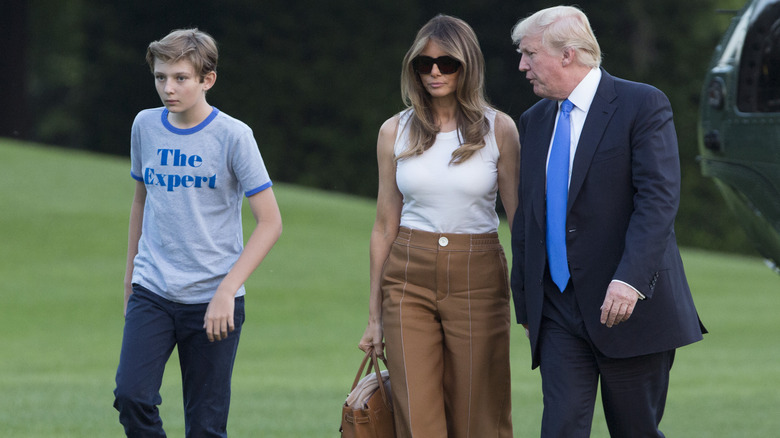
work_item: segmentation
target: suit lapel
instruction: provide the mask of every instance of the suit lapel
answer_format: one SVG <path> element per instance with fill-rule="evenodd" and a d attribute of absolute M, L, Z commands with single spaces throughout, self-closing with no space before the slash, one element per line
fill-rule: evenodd
<path fill-rule="evenodd" d="M 584 123 L 578 144 L 573 164 L 569 190 L 567 211 L 570 210 L 584 181 L 596 150 L 607 128 L 609 122 L 618 107 L 614 102 L 617 97 L 612 76 L 602 69 L 602 77 Z"/>
<path fill-rule="evenodd" d="M 544 108 L 535 119 L 529 120 L 529 128 L 526 140 L 528 155 L 524 158 L 528 160 L 528 169 L 532 169 L 533 180 L 531 186 L 534 190 L 532 197 L 532 207 L 534 215 L 539 224 L 541 229 L 545 229 L 546 223 L 545 219 L 546 209 L 545 199 L 546 175 L 546 164 L 549 146 L 551 141 L 556 114 L 558 109 L 556 101 L 548 100 Z"/>

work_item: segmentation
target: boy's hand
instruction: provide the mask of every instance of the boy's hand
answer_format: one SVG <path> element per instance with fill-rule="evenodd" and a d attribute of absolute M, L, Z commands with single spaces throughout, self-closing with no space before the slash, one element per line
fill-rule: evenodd
<path fill-rule="evenodd" d="M 227 338 L 228 333 L 235 330 L 234 317 L 235 299 L 233 295 L 228 293 L 221 293 L 218 290 L 208 305 L 204 318 L 204 326 L 208 338 L 210 342 L 219 341 Z"/>

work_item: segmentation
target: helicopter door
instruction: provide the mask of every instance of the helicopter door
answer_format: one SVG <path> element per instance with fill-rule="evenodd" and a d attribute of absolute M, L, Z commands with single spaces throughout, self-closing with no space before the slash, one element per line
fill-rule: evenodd
<path fill-rule="evenodd" d="M 745 37 L 740 64 L 738 82 L 737 105 L 738 109 L 743 112 L 780 112 L 780 1 L 765 7 L 749 27 Z"/>

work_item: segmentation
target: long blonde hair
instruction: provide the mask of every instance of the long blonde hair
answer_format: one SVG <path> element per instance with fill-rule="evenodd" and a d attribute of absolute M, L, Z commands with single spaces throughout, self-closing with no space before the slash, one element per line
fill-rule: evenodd
<path fill-rule="evenodd" d="M 404 57 L 401 78 L 401 89 L 403 102 L 414 111 L 407 126 L 409 133 L 409 147 L 396 157 L 395 161 L 421 154 L 432 146 L 439 131 L 432 109 L 431 97 L 425 89 L 419 76 L 413 67 L 412 62 L 424 49 L 428 41 L 434 41 L 450 56 L 462 62 L 457 84 L 456 97 L 458 103 L 457 126 L 462 135 L 460 147 L 453 151 L 450 163 L 455 164 L 464 162 L 485 145 L 484 138 L 491 129 L 484 112 L 489 106 L 484 91 L 484 60 L 476 35 L 470 26 L 461 19 L 441 14 L 434 17 L 420 29 L 412 45 Z"/>

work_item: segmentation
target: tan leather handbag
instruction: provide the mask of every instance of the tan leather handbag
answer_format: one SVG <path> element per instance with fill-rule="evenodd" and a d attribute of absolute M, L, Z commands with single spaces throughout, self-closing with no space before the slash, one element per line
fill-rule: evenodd
<path fill-rule="evenodd" d="M 395 438 L 395 430 L 389 378 L 386 371 L 380 371 L 376 353 L 372 347 L 367 352 L 359 368 L 350 393 L 342 408 L 342 415 L 340 431 L 342 438 Z M 365 377 L 361 378 L 364 369 L 366 369 Z M 383 360 L 387 369 L 387 362 Z"/>

